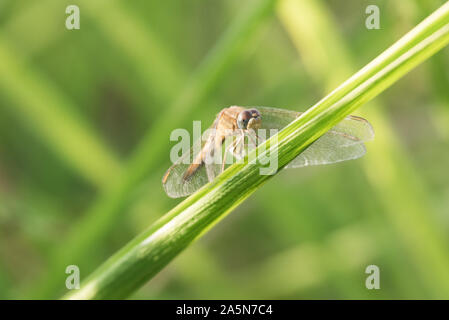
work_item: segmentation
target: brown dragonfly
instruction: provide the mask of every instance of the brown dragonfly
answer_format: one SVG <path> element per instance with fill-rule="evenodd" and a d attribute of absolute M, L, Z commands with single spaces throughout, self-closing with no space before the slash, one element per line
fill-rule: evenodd
<path fill-rule="evenodd" d="M 257 134 L 262 130 L 268 131 L 267 139 L 273 134 L 283 128 L 303 113 L 282 109 L 266 107 L 246 107 L 232 106 L 220 111 L 208 132 L 201 140 L 201 146 L 196 154 L 193 147 L 167 170 L 162 180 L 163 188 L 169 196 L 174 198 L 186 196 L 194 192 L 208 182 L 212 180 L 223 171 L 228 163 L 232 163 L 229 158 L 237 160 L 242 159 L 250 150 L 255 148 L 263 139 Z M 285 168 L 296 168 L 314 165 L 329 164 L 359 158 L 366 153 L 364 142 L 374 139 L 374 132 L 372 127 L 366 119 L 356 116 L 348 116 L 318 139 L 286 166 Z M 209 161 L 213 159 L 220 161 Z"/>

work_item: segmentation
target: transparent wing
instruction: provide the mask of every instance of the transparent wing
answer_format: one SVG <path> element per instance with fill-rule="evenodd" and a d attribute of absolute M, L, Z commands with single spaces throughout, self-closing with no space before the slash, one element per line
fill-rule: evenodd
<path fill-rule="evenodd" d="M 319 165 L 335 163 L 348 160 L 356 159 L 363 156 L 366 152 L 365 144 L 361 143 L 347 144 L 346 138 L 336 135 L 325 134 L 311 145 L 298 156 L 289 163 L 285 168 L 296 168 L 313 165 Z"/>
<path fill-rule="evenodd" d="M 192 163 L 195 155 L 193 155 L 193 146 L 187 153 L 170 167 L 166 172 L 162 180 L 163 187 L 168 196 L 174 198 L 183 197 L 188 195 L 196 191 L 202 186 L 208 182 L 207 174 L 204 166 L 202 166 L 197 170 L 193 176 L 186 180 L 183 179 L 184 174 L 189 166 L 189 163 Z M 184 159 L 189 159 L 188 163 L 184 163 Z"/>
<path fill-rule="evenodd" d="M 194 160 L 198 153 L 204 146 L 206 142 L 206 139 L 202 139 L 201 144 L 201 148 L 195 148 L 195 144 L 185 153 L 167 170 L 163 177 L 162 181 L 163 187 L 168 196 L 175 198 L 188 196 L 200 188 L 209 181 L 208 173 L 205 165 L 201 165 L 197 171 L 188 179 L 183 178 L 187 169 Z M 198 140 L 194 143 L 200 143 Z"/>
<path fill-rule="evenodd" d="M 204 136 L 201 142 L 201 148 L 197 148 L 196 153 L 194 147 L 190 148 L 189 151 L 182 155 L 166 172 L 163 177 L 162 182 L 165 191 L 170 197 L 174 198 L 188 196 L 200 188 L 208 182 L 213 180 L 221 173 L 222 165 L 225 149 L 229 147 L 225 161 L 225 168 L 243 157 L 245 151 L 242 147 L 242 142 L 235 145 L 235 148 L 231 148 L 233 142 L 238 140 L 240 133 L 237 130 L 226 138 L 222 145 L 222 148 L 218 150 L 212 149 L 207 150 L 211 155 L 211 161 L 207 161 L 197 169 L 193 175 L 187 179 L 184 179 L 184 174 L 196 157 L 199 151 L 203 149 L 207 142 L 213 148 L 215 148 L 214 135 Z"/>
<path fill-rule="evenodd" d="M 348 116 L 312 144 L 296 158 L 285 167 L 288 168 L 294 168 L 312 165 L 328 164 L 348 160 L 359 158 L 366 153 L 364 142 L 374 139 L 374 132 L 372 127 L 367 120 L 356 116 Z M 262 116 L 262 129 L 276 129 L 280 130 L 303 113 L 282 109 L 263 107 L 256 107 L 260 112 Z"/>

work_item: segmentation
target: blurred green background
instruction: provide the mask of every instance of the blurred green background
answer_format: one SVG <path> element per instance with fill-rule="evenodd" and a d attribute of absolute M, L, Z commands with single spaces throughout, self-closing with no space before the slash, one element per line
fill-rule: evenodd
<path fill-rule="evenodd" d="M 362 67 L 444 2 L 434 0 L 381 1 L 211 0 L 126 1 L 102 0 L 0 0 L 0 299 L 57 298 L 65 292 L 66 265 L 79 265 L 82 279 L 136 235 L 181 200 L 167 198 L 161 186 L 161 176 L 170 164 L 170 131 L 181 126 L 191 130 L 193 119 L 210 123 L 221 109 L 231 105 L 280 107 L 299 111 L 307 109 L 358 69 Z M 376 132 L 376 140 L 367 144 L 368 154 L 362 159 L 333 165 L 281 172 L 131 297 L 137 299 L 279 299 L 374 299 L 449 298 L 449 52 L 446 48 L 357 113 L 369 119 Z M 65 28 L 65 8 L 72 3 L 80 7 L 82 28 L 70 31 Z M 365 268 L 372 263 L 380 267 L 380 290 L 365 289 Z M 381 30 L 365 29 L 366 6 L 379 5 Z"/>

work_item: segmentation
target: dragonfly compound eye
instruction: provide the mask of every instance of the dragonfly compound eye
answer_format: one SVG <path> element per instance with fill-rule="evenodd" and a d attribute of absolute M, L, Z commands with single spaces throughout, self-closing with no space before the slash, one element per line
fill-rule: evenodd
<path fill-rule="evenodd" d="M 240 112 L 237 118 L 237 124 L 240 129 L 247 129 L 247 126 L 249 121 L 252 117 L 252 115 L 250 111 L 249 110 L 245 110 L 241 112 Z"/>

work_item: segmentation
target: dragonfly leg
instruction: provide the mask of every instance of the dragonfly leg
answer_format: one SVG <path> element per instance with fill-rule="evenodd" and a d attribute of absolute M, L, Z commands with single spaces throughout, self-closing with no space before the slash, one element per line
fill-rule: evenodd
<path fill-rule="evenodd" d="M 256 139 L 261 141 L 262 142 L 266 140 L 260 137 L 255 133 Z"/>
<path fill-rule="evenodd" d="M 244 154 L 245 150 L 245 145 L 246 147 L 245 140 L 245 131 L 242 129 L 240 129 L 241 137 L 240 135 L 239 144 L 241 140 L 242 144 L 242 154 Z"/>
<path fill-rule="evenodd" d="M 224 154 L 222 161 L 222 162 L 221 172 L 225 171 L 224 170 L 226 158 L 228 150 L 229 148 L 230 150 L 230 146 L 226 148 Z"/>
<path fill-rule="evenodd" d="M 221 172 L 225 171 L 224 170 L 225 165 L 226 161 L 227 152 L 231 150 L 231 149 L 236 147 L 236 145 L 240 142 L 241 138 L 242 137 L 238 137 L 238 138 L 234 140 L 232 144 L 226 148 L 224 154 L 222 162 Z"/>
<path fill-rule="evenodd" d="M 266 140 L 262 138 L 257 134 L 256 130 L 252 130 L 252 133 L 253 131 L 255 137 L 257 138 L 255 140 L 254 137 L 249 134 L 248 134 L 251 138 L 256 147 L 258 146 L 257 142 L 262 142 Z"/>
<path fill-rule="evenodd" d="M 256 139 L 254 139 L 254 137 L 250 134 L 252 133 L 248 132 L 248 136 L 254 144 L 256 148 L 258 146 L 257 141 L 257 139 L 260 139 L 254 131 L 253 130 L 255 137 L 256 135 Z"/>

